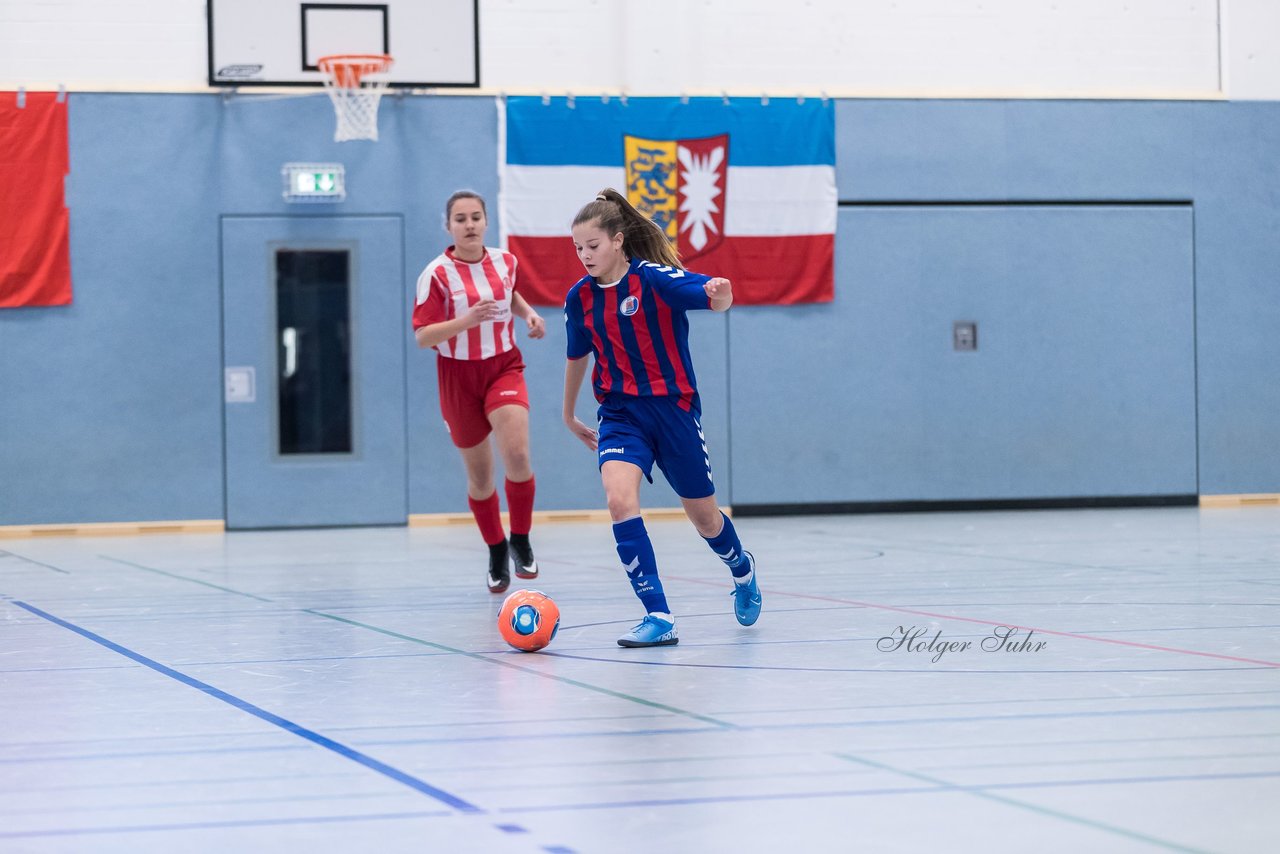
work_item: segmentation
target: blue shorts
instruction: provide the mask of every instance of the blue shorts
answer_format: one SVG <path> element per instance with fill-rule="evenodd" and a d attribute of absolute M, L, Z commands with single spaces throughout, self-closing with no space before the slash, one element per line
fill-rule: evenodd
<path fill-rule="evenodd" d="M 598 464 L 616 460 L 635 464 L 652 484 L 652 467 L 655 462 L 679 497 L 690 499 L 702 498 L 715 494 L 709 457 L 700 421 L 700 410 L 695 407 L 688 412 L 677 405 L 678 397 L 626 397 L 611 394 L 598 408 Z"/>

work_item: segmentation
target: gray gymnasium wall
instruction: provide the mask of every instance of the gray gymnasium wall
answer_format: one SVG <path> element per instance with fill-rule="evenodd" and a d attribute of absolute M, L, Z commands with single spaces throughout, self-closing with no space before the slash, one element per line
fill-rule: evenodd
<path fill-rule="evenodd" d="M 721 493 L 737 504 L 1027 498 L 1280 491 L 1280 341 L 1273 331 L 1280 325 L 1280 169 L 1280 105 L 1271 103 L 844 101 L 836 114 L 841 208 L 837 237 L 837 297 L 832 305 L 739 309 L 696 322 L 694 347 Z M 325 99 L 258 100 L 204 95 L 74 94 L 70 103 L 71 175 L 68 181 L 75 301 L 70 307 L 0 311 L 0 524 L 223 518 L 219 217 L 225 214 L 323 215 L 283 204 L 277 174 L 283 161 L 334 160 L 346 163 L 350 194 L 334 213 L 403 215 L 406 301 L 418 271 L 444 244 L 439 204 L 458 185 L 496 197 L 496 115 L 491 98 L 405 98 L 384 102 L 379 143 L 332 143 L 332 114 Z M 532 436 L 542 509 L 572 509 L 602 505 L 591 459 L 559 425 L 563 333 L 556 309 L 543 309 L 550 335 L 525 347 L 534 406 Z M 436 415 L 434 365 L 401 328 L 407 355 L 410 513 L 464 511 L 462 470 Z M 978 321 L 978 353 L 950 350 L 951 322 Z M 665 485 L 645 495 L 649 506 L 675 503 Z"/>

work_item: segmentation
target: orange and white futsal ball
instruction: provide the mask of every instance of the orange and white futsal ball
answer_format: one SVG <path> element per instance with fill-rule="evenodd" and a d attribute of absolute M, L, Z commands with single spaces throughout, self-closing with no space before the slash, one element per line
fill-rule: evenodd
<path fill-rule="evenodd" d="M 501 606 L 498 618 L 499 631 L 504 640 L 513 647 L 521 651 L 532 652 L 546 647 L 554 638 L 558 628 L 560 614 L 557 606 L 553 600 L 540 591 L 530 590 L 517 590 L 508 595 Z"/>

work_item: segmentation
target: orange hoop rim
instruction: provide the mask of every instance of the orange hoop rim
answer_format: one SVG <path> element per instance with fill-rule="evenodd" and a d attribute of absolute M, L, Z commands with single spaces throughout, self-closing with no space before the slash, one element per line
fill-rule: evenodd
<path fill-rule="evenodd" d="M 322 57 L 317 60 L 317 67 L 339 86 L 351 88 L 358 87 L 364 75 L 376 73 L 383 73 L 389 70 L 395 60 L 389 54 L 336 54 Z"/>

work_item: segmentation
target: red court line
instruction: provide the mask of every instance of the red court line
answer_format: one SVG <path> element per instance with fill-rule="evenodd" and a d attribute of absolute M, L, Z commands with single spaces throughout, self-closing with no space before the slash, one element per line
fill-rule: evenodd
<path fill-rule="evenodd" d="M 931 612 L 908 608 L 812 594 L 798 593 L 761 588 L 770 594 L 823 601 L 948 620 L 966 622 L 995 627 L 1005 627 L 1037 632 L 1046 635 L 1065 637 L 1166 652 L 1280 668 L 1280 662 L 1241 657 L 1195 650 L 1191 650 L 1069 632 L 1052 630 L 1003 622 Z M 722 587 L 724 583 L 664 574 L 664 577 L 687 582 Z"/>

